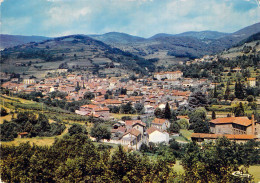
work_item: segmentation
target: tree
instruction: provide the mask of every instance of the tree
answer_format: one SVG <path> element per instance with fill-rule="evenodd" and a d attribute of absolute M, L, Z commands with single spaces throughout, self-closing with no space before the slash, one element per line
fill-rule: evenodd
<path fill-rule="evenodd" d="M 173 122 L 169 125 L 171 126 L 167 129 L 168 132 L 173 133 L 179 133 L 180 129 L 180 127 L 177 122 Z"/>
<path fill-rule="evenodd" d="M 241 83 L 240 81 L 238 82 L 236 82 L 235 87 L 235 94 L 236 98 L 240 99 L 244 99 L 245 98 L 244 87 Z"/>
<path fill-rule="evenodd" d="M 218 94 L 218 96 L 217 97 L 219 101 L 223 99 L 223 95 L 222 94 Z"/>
<path fill-rule="evenodd" d="M 189 128 L 194 130 L 194 133 L 208 133 L 210 132 L 209 128 L 209 124 L 207 120 L 205 120 L 198 118 L 196 122 L 191 124 L 190 126 L 191 127 Z"/>
<path fill-rule="evenodd" d="M 232 93 L 228 96 L 229 100 L 233 101 L 235 98 L 235 94 Z"/>
<path fill-rule="evenodd" d="M 84 97 L 82 98 L 86 99 L 91 100 L 95 97 L 93 93 L 91 92 L 85 92 L 84 95 Z"/>
<path fill-rule="evenodd" d="M 6 109 L 2 107 L 1 108 L 1 116 L 6 116 L 8 114 Z"/>
<path fill-rule="evenodd" d="M 42 132 L 47 131 L 51 129 L 49 122 L 49 121 L 46 115 L 40 113 L 38 118 L 37 121 L 37 125 L 39 125 L 41 129 Z"/>
<path fill-rule="evenodd" d="M 158 118 L 163 118 L 164 116 L 161 109 L 157 107 L 154 112 L 155 117 Z"/>
<path fill-rule="evenodd" d="M 240 145 L 230 141 L 226 138 L 221 138 L 216 140 L 215 144 L 211 143 L 213 142 L 205 143 L 202 147 L 203 150 L 200 150 L 198 145 L 195 143 L 191 143 L 187 145 L 184 155 L 182 159 L 182 163 L 185 173 L 182 182 L 219 182 L 220 179 L 222 183 L 223 182 L 250 182 L 251 177 L 249 178 L 241 178 L 245 180 L 242 180 L 231 175 L 235 170 L 239 170 L 239 166 L 243 163 L 241 160 L 241 154 L 244 153 Z"/>
<path fill-rule="evenodd" d="M 247 98 L 248 103 L 249 102 L 253 102 L 254 101 L 254 97 L 251 95 L 250 94 Z"/>
<path fill-rule="evenodd" d="M 217 91 L 217 85 L 214 86 L 213 98 L 217 98 L 218 94 Z"/>
<path fill-rule="evenodd" d="M 240 102 L 238 106 L 234 108 L 234 113 L 235 117 L 244 116 L 245 115 L 244 108 L 242 102 Z"/>
<path fill-rule="evenodd" d="M 126 103 L 128 104 L 122 104 L 120 108 L 120 112 L 126 114 L 130 114 L 128 113 L 133 114 L 135 112 L 132 106 L 131 102 Z"/>
<path fill-rule="evenodd" d="M 4 122 L 3 124 L 0 124 L 0 130 L 1 128 L 0 133 L 1 141 L 11 141 L 15 139 L 13 138 L 16 138 L 19 131 L 20 127 L 19 125 L 13 122 L 9 122 L 5 121 Z"/>
<path fill-rule="evenodd" d="M 69 135 L 71 136 L 75 134 L 82 134 L 80 133 L 84 134 L 87 134 L 86 128 L 82 125 L 78 124 L 73 124 L 68 130 Z"/>
<path fill-rule="evenodd" d="M 189 129 L 195 130 L 193 131 L 196 133 L 209 133 L 209 125 L 208 120 L 206 116 L 206 112 L 204 108 L 199 108 L 197 109 L 193 112 L 190 114 L 189 115 L 190 121 L 190 125 Z"/>
<path fill-rule="evenodd" d="M 79 82 L 77 82 L 77 84 L 75 88 L 75 90 L 77 93 L 80 89 Z"/>
<path fill-rule="evenodd" d="M 167 119 L 171 119 L 171 112 L 170 107 L 168 102 L 167 102 L 165 107 L 164 114 L 164 118 Z"/>
<path fill-rule="evenodd" d="M 196 91 L 192 93 L 189 98 L 189 106 L 193 108 L 200 107 L 204 107 L 208 105 L 208 101 L 206 95 L 200 91 Z"/>
<path fill-rule="evenodd" d="M 62 63 L 59 65 L 59 69 L 69 69 L 69 67 L 67 63 L 68 62 L 63 62 L 65 63 Z"/>
<path fill-rule="evenodd" d="M 216 115 L 215 111 L 212 111 L 212 119 L 216 119 Z"/>
<path fill-rule="evenodd" d="M 230 89 L 229 84 L 227 81 L 226 91 L 225 89 L 224 99 L 227 100 L 228 100 L 231 90 Z"/>
<path fill-rule="evenodd" d="M 141 103 L 136 103 L 134 106 L 137 113 L 141 114 L 142 113 L 144 109 L 144 105 Z"/>
<path fill-rule="evenodd" d="M 111 133 L 109 129 L 105 126 L 102 124 L 95 124 L 93 128 L 91 128 L 91 133 L 89 134 L 93 137 L 95 137 L 97 142 L 98 142 L 102 139 L 110 139 L 111 135 Z"/>
<path fill-rule="evenodd" d="M 189 124 L 187 120 L 185 119 L 180 119 L 176 121 L 180 128 L 181 129 L 188 129 L 189 128 Z"/>

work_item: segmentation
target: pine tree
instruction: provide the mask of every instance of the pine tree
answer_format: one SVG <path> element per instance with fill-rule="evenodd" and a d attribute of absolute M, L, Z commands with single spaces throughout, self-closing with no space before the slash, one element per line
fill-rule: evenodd
<path fill-rule="evenodd" d="M 215 84 L 213 95 L 214 98 L 217 98 L 218 95 L 217 90 L 217 86 Z"/>
<path fill-rule="evenodd" d="M 215 111 L 212 111 L 212 119 L 216 119 L 216 115 Z"/>
<path fill-rule="evenodd" d="M 165 108 L 164 115 L 165 119 L 171 119 L 171 112 L 170 107 L 167 101 Z"/>
<path fill-rule="evenodd" d="M 77 86 L 75 87 L 75 91 L 79 91 L 80 89 L 79 82 L 77 82 Z"/>
<path fill-rule="evenodd" d="M 227 82 L 227 85 L 224 96 L 225 100 L 227 100 L 230 94 L 230 91 L 229 82 Z"/>
<path fill-rule="evenodd" d="M 244 99 L 245 97 L 243 83 L 242 85 L 240 81 L 238 82 L 236 82 L 235 87 L 235 94 L 236 98 L 240 99 Z"/>

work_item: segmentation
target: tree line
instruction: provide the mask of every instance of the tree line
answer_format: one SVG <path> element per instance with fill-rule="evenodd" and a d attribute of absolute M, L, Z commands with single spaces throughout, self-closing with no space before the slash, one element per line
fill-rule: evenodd
<path fill-rule="evenodd" d="M 181 146 L 175 142 L 167 146 L 150 147 L 142 148 L 140 152 L 126 152 L 122 146 L 118 146 L 115 151 L 111 152 L 111 147 L 105 144 L 95 145 L 88 138 L 85 133 L 66 135 L 62 138 L 55 140 L 54 144 L 49 147 L 45 146 L 30 145 L 29 143 L 23 143 L 18 146 L 11 146 L 1 145 L 1 179 L 6 182 L 220 182 L 252 182 L 253 177 L 245 178 L 241 178 L 232 176 L 233 171 L 239 170 L 240 165 L 245 165 L 244 173 L 247 172 L 248 165 L 259 164 L 259 142 L 251 141 L 244 144 L 239 144 L 232 142 L 225 138 L 218 139 L 216 142 L 205 143 L 201 148 L 195 143 L 191 143 Z M 175 156 L 178 156 L 184 169 L 184 174 L 177 174 L 172 166 L 175 161 Z M 155 158 L 146 153 L 148 150 L 151 154 L 154 151 L 162 155 Z M 181 155 L 175 155 L 175 151 L 179 151 Z"/>

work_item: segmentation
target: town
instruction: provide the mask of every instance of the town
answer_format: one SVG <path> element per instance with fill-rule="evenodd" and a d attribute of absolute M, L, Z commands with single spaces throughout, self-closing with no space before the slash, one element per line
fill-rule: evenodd
<path fill-rule="evenodd" d="M 68 69 L 58 69 L 57 73 L 62 76 L 43 78 L 45 79 L 27 78 L 13 78 L 3 84 L 2 87 L 9 90 L 13 94 L 25 93 L 23 94 L 41 93 L 43 99 L 48 97 L 51 93 L 60 92 L 64 93 L 64 99 L 57 95 L 54 99 L 61 100 L 65 100 L 69 102 L 87 99 L 91 100 L 88 104 L 80 106 L 75 111 L 76 114 L 84 116 L 91 116 L 97 118 L 114 121 L 114 123 L 111 127 L 111 139 L 103 139 L 102 141 L 116 144 L 120 144 L 129 148 L 137 150 L 141 147 L 142 143 L 147 144 L 151 142 L 156 144 L 162 142 L 169 143 L 170 136 L 175 135 L 179 135 L 178 130 L 174 132 L 170 130 L 170 121 L 163 116 L 155 116 L 157 110 L 164 111 L 167 103 L 170 110 L 178 110 L 178 108 L 189 105 L 190 97 L 194 89 L 199 89 L 207 95 L 212 90 L 216 87 L 217 84 L 206 78 L 199 79 L 183 77 L 183 72 L 179 71 L 171 71 L 154 73 L 151 77 L 139 78 L 137 74 L 133 80 L 125 78 L 130 78 L 130 76 L 100 78 L 92 74 L 86 74 L 68 73 Z M 211 133 L 193 133 L 190 138 L 197 142 L 201 142 L 209 140 L 215 140 L 219 137 L 224 136 L 231 140 L 239 142 L 245 142 L 252 139 L 258 140 L 260 131 L 260 123 L 251 116 L 236 117 L 231 112 L 228 117 L 221 114 L 217 114 L 217 118 L 211 120 L 209 124 Z M 134 114 L 139 114 L 130 119 L 119 120 L 113 117 L 113 113 Z M 249 87 L 256 87 L 256 78 L 249 78 L 247 84 Z M 187 114 L 180 116 L 176 116 L 178 120 L 183 119 L 189 123 L 189 118 Z M 234 67 L 234 73 L 242 71 Z"/>
<path fill-rule="evenodd" d="M 260 182 L 260 43 L 259 0 L 232 1 L 228 0 L 191 1 L 183 0 L 94 0 L 0 0 L 1 15 L 0 54 L 0 182 L 57 183 L 85 182 L 96 183 L 147 183 L 194 183 L 198 182 L 205 183 L 249 183 Z"/>

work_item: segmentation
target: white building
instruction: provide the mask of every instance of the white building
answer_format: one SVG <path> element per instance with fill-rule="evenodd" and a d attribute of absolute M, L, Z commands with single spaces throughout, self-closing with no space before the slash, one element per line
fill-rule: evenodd
<path fill-rule="evenodd" d="M 148 139 L 149 142 L 158 143 L 164 142 L 168 144 L 169 142 L 169 134 L 166 132 L 162 132 L 157 128 L 153 127 L 149 127 L 151 128 L 147 129 Z"/>
<path fill-rule="evenodd" d="M 165 72 L 155 73 L 154 78 L 157 78 L 155 79 L 160 80 L 164 78 L 166 79 L 173 80 L 180 78 L 183 76 L 183 72 L 179 71 L 167 71 L 169 72 Z"/>

